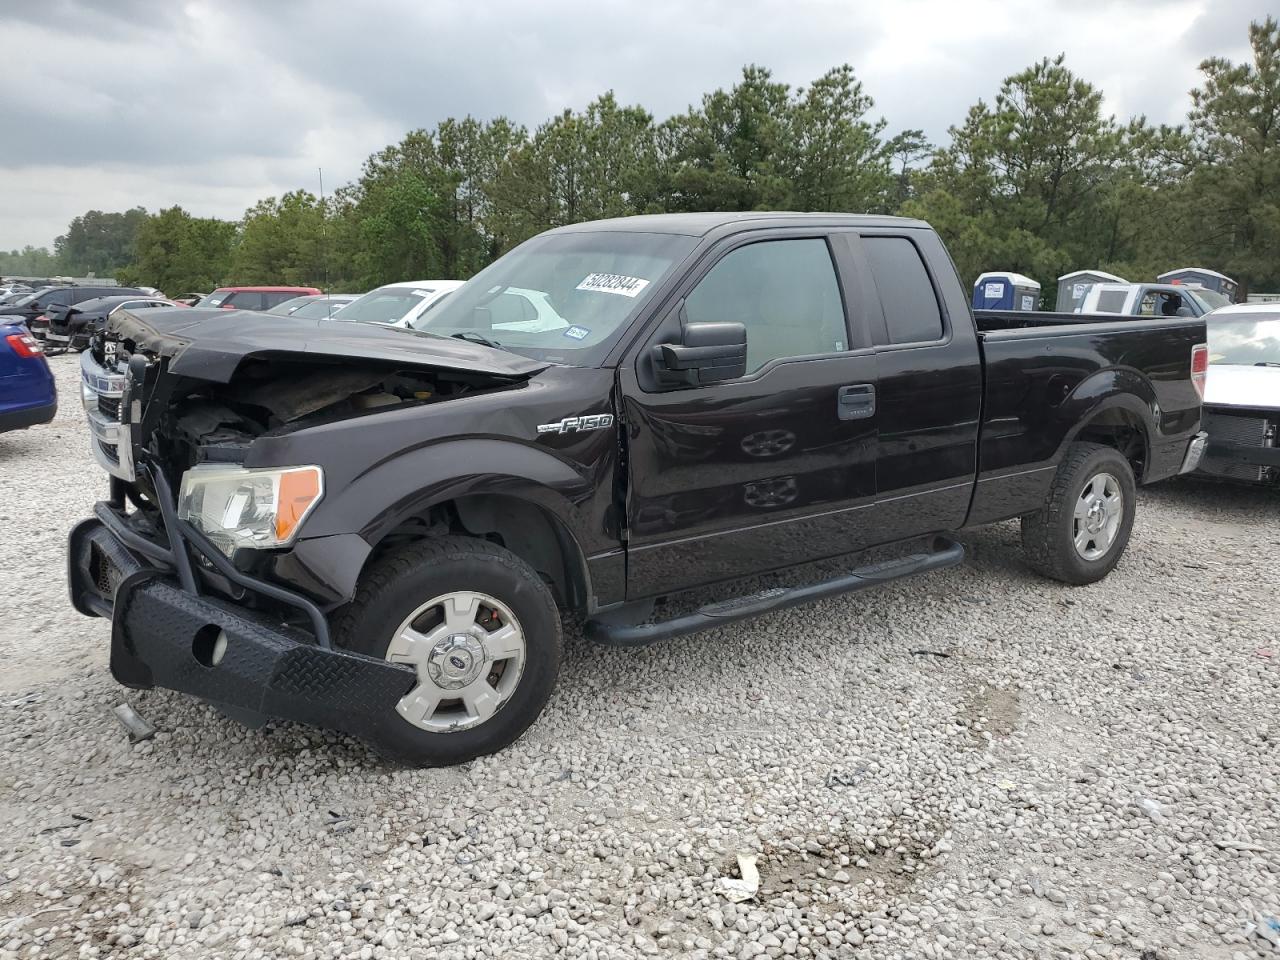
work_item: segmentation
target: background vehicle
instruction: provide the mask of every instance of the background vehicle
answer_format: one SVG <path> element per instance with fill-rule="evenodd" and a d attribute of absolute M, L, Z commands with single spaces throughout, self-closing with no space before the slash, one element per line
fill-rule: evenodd
<path fill-rule="evenodd" d="M 71 600 L 83 614 L 115 617 L 111 671 L 124 684 L 179 689 L 246 714 L 288 717 L 343 729 L 410 763 L 458 762 L 509 745 L 543 710 L 559 669 L 562 616 L 583 617 L 589 638 L 624 647 L 682 635 L 962 561 L 952 530 L 1020 517 L 1027 563 L 1047 576 L 1076 585 L 1100 580 L 1121 560 L 1134 518 L 1137 486 L 1194 469 L 1203 445 L 1199 424 L 1205 324 L 1197 318 L 1105 319 L 1040 327 L 1044 314 L 1001 311 L 975 319 L 941 239 L 923 222 L 848 214 L 706 214 L 637 217 L 564 227 L 535 237 L 479 273 L 407 331 L 287 317 L 248 317 L 226 326 L 214 311 L 117 313 L 83 362 L 83 391 L 97 460 L 112 476 L 111 497 L 71 533 Z M 802 586 L 774 586 L 742 597 L 737 580 L 840 556 L 843 569 Z M 534 323 L 495 307 L 507 293 L 543 300 L 561 324 Z M 697 607 L 692 588 L 721 589 L 723 598 Z"/>
<path fill-rule="evenodd" d="M 208 295 L 201 293 L 187 293 L 182 295 L 171 298 L 176 302 L 188 306 L 193 306 Z"/>
<path fill-rule="evenodd" d="M 1205 315 L 1212 310 L 1231 303 L 1224 295 L 1211 290 L 1186 284 L 1116 283 L 1098 283 L 1089 288 L 1075 312 L 1086 314 L 1100 313 L 1133 316 L 1175 316 L 1196 317 Z"/>
<path fill-rule="evenodd" d="M 220 287 L 196 303 L 195 306 L 258 311 L 265 311 L 287 300 L 302 296 L 320 295 L 324 291 L 310 287 L 236 286 L 238 287 Z"/>
<path fill-rule="evenodd" d="M 143 296 L 137 288 L 123 288 L 116 286 L 55 286 L 42 289 L 21 300 L 5 306 L 4 311 L 7 316 L 20 316 L 36 339 L 43 340 L 48 324 L 46 312 L 50 307 L 74 305 L 88 300 L 106 296 L 125 295 Z"/>
<path fill-rule="evenodd" d="M 74 305 L 53 304 L 45 311 L 48 322 L 45 338 L 46 351 L 51 354 L 72 349 L 80 351 L 86 348 L 92 335 L 101 331 L 108 315 L 116 309 L 142 310 L 165 307 L 179 307 L 178 303 L 162 298 L 119 295 L 90 299 Z"/>
<path fill-rule="evenodd" d="M 331 316 L 345 305 L 357 299 L 359 295 L 341 294 L 321 294 L 296 297 L 282 302 L 266 311 L 268 314 L 285 316 L 294 315 L 308 319 L 325 319 Z"/>
<path fill-rule="evenodd" d="M 1209 348 L 1209 363 L 1203 412 L 1203 428 L 1208 434 L 1208 444 L 1197 475 L 1245 482 L 1280 484 L 1280 304 L 1231 305 L 1216 310 L 1206 318 Z"/>
<path fill-rule="evenodd" d="M 52 374 L 43 355 L 41 346 L 21 322 L 6 322 L 0 318 L 0 433 L 48 422 L 53 419 L 57 408 L 56 390 Z"/>
<path fill-rule="evenodd" d="M 462 286 L 462 281 L 452 280 L 425 280 L 390 284 L 379 287 L 363 295 L 334 315 L 335 319 L 386 324 L 401 327 L 409 327 L 440 299 Z"/>

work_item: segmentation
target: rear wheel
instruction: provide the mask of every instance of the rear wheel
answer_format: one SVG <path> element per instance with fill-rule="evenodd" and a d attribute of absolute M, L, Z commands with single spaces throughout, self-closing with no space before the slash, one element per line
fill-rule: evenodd
<path fill-rule="evenodd" d="M 1070 447 L 1055 476 L 1045 508 L 1039 513 L 1022 517 L 1022 539 L 1028 564 L 1043 575 L 1068 583 L 1080 585 L 1095 582 L 1105 577 L 1119 561 L 1128 543 L 1136 508 L 1136 484 L 1131 466 L 1124 456 L 1113 448 L 1091 443 L 1077 443 Z"/>
<path fill-rule="evenodd" d="M 418 681 L 395 707 L 398 718 L 389 724 L 379 748 L 393 759 L 416 765 L 457 764 L 501 749 L 517 739 L 541 713 L 555 685 L 561 653 L 561 623 L 551 592 L 534 571 L 514 554 L 490 542 L 462 537 L 447 537 L 415 543 L 383 558 L 363 578 L 354 600 L 335 621 L 335 642 L 352 650 L 414 667 Z"/>

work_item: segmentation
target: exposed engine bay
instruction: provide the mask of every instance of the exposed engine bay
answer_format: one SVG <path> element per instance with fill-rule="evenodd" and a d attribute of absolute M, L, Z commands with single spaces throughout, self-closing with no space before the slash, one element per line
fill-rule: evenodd
<path fill-rule="evenodd" d="M 278 435 L 326 422 L 349 419 L 401 407 L 431 404 L 511 385 L 511 380 L 478 373 L 423 369 L 406 370 L 374 362 L 346 363 L 285 358 L 253 358 L 246 360 L 229 383 L 215 383 L 187 378 L 175 378 L 163 415 L 153 435 L 166 449 L 156 450 L 177 474 L 204 459 L 223 462 L 243 460 L 244 450 L 257 436 Z"/>

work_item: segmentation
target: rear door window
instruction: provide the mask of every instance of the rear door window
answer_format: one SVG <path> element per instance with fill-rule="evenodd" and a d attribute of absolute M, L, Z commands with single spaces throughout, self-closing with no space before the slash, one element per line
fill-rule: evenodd
<path fill-rule="evenodd" d="M 269 292 L 261 294 L 264 306 L 263 309 L 269 309 L 286 301 L 297 297 L 298 293 L 285 291 L 286 292 Z"/>
<path fill-rule="evenodd" d="M 890 344 L 899 345 L 939 341 L 943 336 L 943 323 L 937 296 L 921 255 L 913 242 L 905 237 L 864 236 L 862 242 L 885 318 Z"/>

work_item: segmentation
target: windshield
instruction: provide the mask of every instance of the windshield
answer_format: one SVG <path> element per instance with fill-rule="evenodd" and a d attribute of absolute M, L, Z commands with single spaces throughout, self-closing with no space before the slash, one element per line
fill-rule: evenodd
<path fill-rule="evenodd" d="M 1269 316 L 1265 315 L 1257 317 L 1210 317 L 1207 326 L 1211 365 L 1280 365 L 1280 315 Z"/>
<path fill-rule="evenodd" d="M 204 297 L 193 306 L 197 307 L 218 307 L 231 295 L 232 291 L 226 290 L 216 290 Z"/>
<path fill-rule="evenodd" d="M 290 315 L 304 319 L 327 319 L 351 301 L 339 300 L 317 299 L 302 305 L 293 311 Z"/>
<path fill-rule="evenodd" d="M 530 240 L 489 266 L 437 307 L 415 320 L 414 329 L 434 334 L 484 341 L 533 358 L 580 365 L 594 363 L 641 305 L 646 302 L 677 261 L 688 255 L 696 239 L 682 235 L 600 231 L 546 235 Z"/>
<path fill-rule="evenodd" d="M 394 323 L 403 319 L 435 291 L 428 288 L 415 288 L 384 286 L 371 291 L 352 301 L 334 314 L 334 319 L 365 322 Z"/>
<path fill-rule="evenodd" d="M 1221 293 L 1205 288 L 1195 288 L 1189 290 L 1190 295 L 1205 305 L 1206 311 L 1216 309 L 1220 307 L 1232 305 L 1232 301 Z"/>

